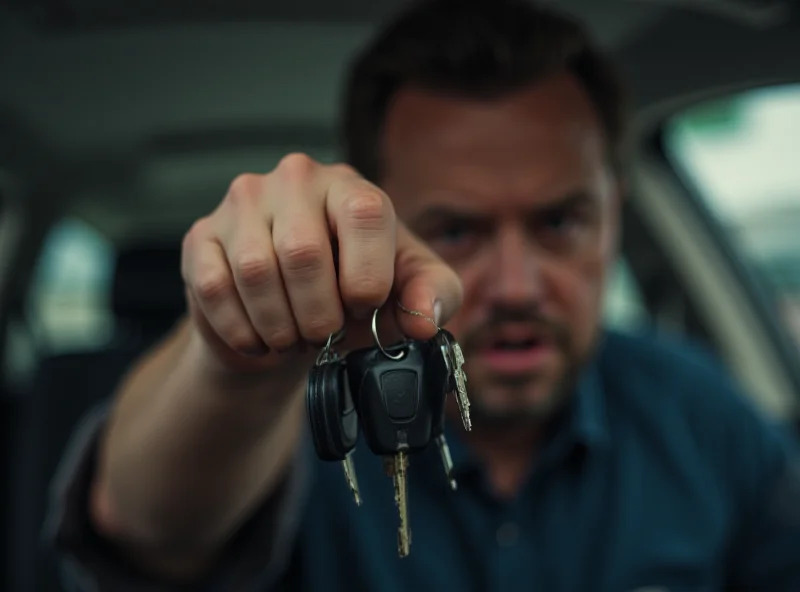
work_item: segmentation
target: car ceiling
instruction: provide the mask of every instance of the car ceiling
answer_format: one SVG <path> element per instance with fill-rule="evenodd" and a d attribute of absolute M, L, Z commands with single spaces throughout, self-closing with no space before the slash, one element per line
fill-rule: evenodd
<path fill-rule="evenodd" d="M 341 76 L 350 56 L 373 32 L 376 25 L 404 5 L 401 0 L 296 0 L 284 3 L 249 0 L 128 0 L 112 2 L 93 0 L 0 0 L 0 163 L 26 190 L 25 206 L 30 215 L 53 215 L 60 210 L 84 217 L 115 241 L 179 237 L 192 219 L 213 207 L 229 182 L 238 172 L 267 170 L 288 150 L 303 150 L 325 161 L 336 157 L 335 123 Z M 631 78 L 640 116 L 659 117 L 669 100 L 746 82 L 797 78 L 797 20 L 786 1 L 636 0 L 550 0 L 588 23 L 602 44 L 616 51 Z M 765 71 L 763 59 L 723 59 L 727 51 L 749 45 L 783 58 Z"/>

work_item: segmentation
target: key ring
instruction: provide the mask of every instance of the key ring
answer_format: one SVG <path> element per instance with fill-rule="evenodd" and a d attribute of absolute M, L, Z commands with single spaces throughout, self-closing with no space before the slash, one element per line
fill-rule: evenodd
<path fill-rule="evenodd" d="M 397 361 L 401 359 L 405 354 L 401 352 L 394 356 L 388 353 L 381 344 L 378 336 L 377 327 L 377 318 L 379 309 L 375 309 L 372 320 L 372 332 L 375 343 L 383 355 L 389 359 Z M 441 332 L 441 328 L 432 318 L 417 311 L 411 310 L 403 306 L 401 302 L 397 299 L 396 304 L 405 313 L 422 318 L 430 322 L 437 330 L 437 332 Z"/>
<path fill-rule="evenodd" d="M 398 307 L 402 311 L 408 314 L 422 318 L 429 321 L 440 333 L 441 329 L 438 325 L 433 318 L 429 317 L 418 311 L 408 309 L 397 299 L 396 303 Z"/>
<path fill-rule="evenodd" d="M 378 336 L 377 325 L 377 317 L 380 309 L 375 309 L 372 319 L 372 334 L 376 345 L 384 356 L 391 360 L 397 361 L 401 360 L 406 353 L 402 351 L 395 355 L 390 354 L 385 350 L 381 344 Z"/>
<path fill-rule="evenodd" d="M 340 330 L 330 334 L 325 345 L 318 355 L 316 361 L 316 365 L 320 365 L 330 361 L 337 355 L 332 350 L 332 346 L 339 342 L 343 338 L 345 333 L 344 329 L 340 329 Z"/>

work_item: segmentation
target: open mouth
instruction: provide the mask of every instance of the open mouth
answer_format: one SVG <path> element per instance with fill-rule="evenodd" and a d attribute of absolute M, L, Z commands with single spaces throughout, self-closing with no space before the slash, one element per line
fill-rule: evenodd
<path fill-rule="evenodd" d="M 506 374 L 528 373 L 541 367 L 550 356 L 553 351 L 553 340 L 539 332 L 535 332 L 529 328 L 520 328 L 515 330 L 510 329 L 496 332 L 495 338 L 490 340 L 481 357 L 487 368 L 494 372 Z"/>
<path fill-rule="evenodd" d="M 498 351 L 523 351 L 537 348 L 543 344 L 543 340 L 535 338 L 528 338 L 524 339 L 511 340 L 505 339 L 499 340 L 492 344 L 490 349 Z"/>

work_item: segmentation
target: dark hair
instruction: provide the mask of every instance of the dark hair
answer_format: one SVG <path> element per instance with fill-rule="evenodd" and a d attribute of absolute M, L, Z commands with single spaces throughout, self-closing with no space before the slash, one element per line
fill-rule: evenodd
<path fill-rule="evenodd" d="M 341 121 L 346 161 L 372 182 L 377 182 L 382 170 L 382 136 L 386 114 L 393 98 L 401 87 L 413 86 L 440 93 L 479 99 L 491 99 L 536 83 L 550 75 L 566 71 L 576 77 L 595 106 L 607 138 L 612 165 L 619 172 L 623 162 L 626 110 L 624 88 L 609 58 L 595 45 L 587 32 L 579 23 L 528 0 L 423 0 L 417 2 L 382 29 L 374 40 L 355 59 L 346 83 Z"/>

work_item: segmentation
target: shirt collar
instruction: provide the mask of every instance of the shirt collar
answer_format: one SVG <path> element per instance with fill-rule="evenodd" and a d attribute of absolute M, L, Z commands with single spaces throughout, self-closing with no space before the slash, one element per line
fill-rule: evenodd
<path fill-rule="evenodd" d="M 592 364 L 587 367 L 581 377 L 578 384 L 570 421 L 570 429 L 574 439 L 583 443 L 590 448 L 597 448 L 606 446 L 609 442 L 609 430 L 608 426 L 606 393 L 604 389 L 599 364 L 599 356 L 597 356 Z"/>
<path fill-rule="evenodd" d="M 573 398 L 568 406 L 562 419 L 554 424 L 551 434 L 542 451 L 542 462 L 555 463 L 567 459 L 572 453 L 601 452 L 607 448 L 610 441 L 607 413 L 607 400 L 601 377 L 598 356 L 583 372 L 576 386 Z"/>

